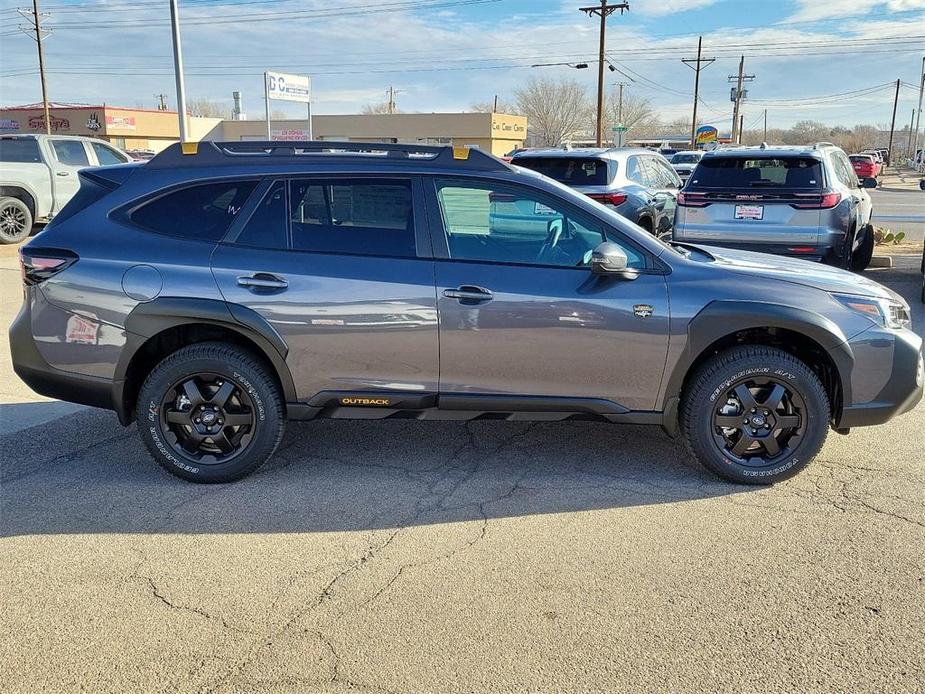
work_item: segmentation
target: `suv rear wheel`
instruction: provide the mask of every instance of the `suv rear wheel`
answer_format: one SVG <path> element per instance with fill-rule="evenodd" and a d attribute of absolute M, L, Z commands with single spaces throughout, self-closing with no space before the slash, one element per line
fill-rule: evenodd
<path fill-rule="evenodd" d="M 873 227 L 869 223 L 862 228 L 862 239 L 857 249 L 853 252 L 851 262 L 851 269 L 856 272 L 861 272 L 869 266 L 873 255 L 875 242 Z"/>
<path fill-rule="evenodd" d="M 742 346 L 718 354 L 703 364 L 693 376 L 682 398 L 680 417 L 681 429 L 690 452 L 709 470 L 730 481 L 749 484 L 769 484 L 789 478 L 805 467 L 818 453 L 826 438 L 830 415 L 828 396 L 818 378 L 807 365 L 789 353 L 774 348 L 758 346 Z"/>
<path fill-rule="evenodd" d="M 169 355 L 151 371 L 141 389 L 137 403 L 137 421 L 140 434 L 152 456 L 168 472 L 191 481 L 209 483 L 233 481 L 253 472 L 271 456 L 281 439 L 284 429 L 284 404 L 276 383 L 266 366 L 249 352 L 237 346 L 220 343 L 197 343 L 183 348 Z"/>

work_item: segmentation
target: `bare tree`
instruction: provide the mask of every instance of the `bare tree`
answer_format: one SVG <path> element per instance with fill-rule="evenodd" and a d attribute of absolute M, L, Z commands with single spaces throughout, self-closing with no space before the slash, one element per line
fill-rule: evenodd
<path fill-rule="evenodd" d="M 830 136 L 831 128 L 823 123 L 810 120 L 804 120 L 796 123 L 788 130 L 784 132 L 784 143 L 803 145 L 810 144 L 828 139 Z"/>
<path fill-rule="evenodd" d="M 470 108 L 471 112 L 490 113 L 494 112 L 499 113 L 519 115 L 518 107 L 504 99 L 498 99 L 496 109 L 494 100 L 472 104 Z"/>
<path fill-rule="evenodd" d="M 604 118 L 605 133 L 612 132 L 612 128 L 620 122 L 628 128 L 628 132 L 636 134 L 647 134 L 651 130 L 657 129 L 660 125 L 657 115 L 648 99 L 632 95 L 624 91 L 622 103 L 622 115 L 618 89 L 615 88 L 606 98 Z"/>
<path fill-rule="evenodd" d="M 368 104 L 364 105 L 361 110 L 362 114 L 389 114 L 389 106 L 388 102 L 381 102 L 383 103 Z M 392 109 L 392 113 L 401 113 L 402 111 L 396 107 Z"/>
<path fill-rule="evenodd" d="M 525 86 L 515 92 L 516 111 L 528 118 L 528 136 L 540 146 L 556 146 L 571 139 L 587 130 L 591 109 L 591 105 L 586 88 L 577 81 L 567 79 L 557 80 L 533 77 L 529 80 Z"/>
<path fill-rule="evenodd" d="M 230 115 L 230 108 L 221 102 L 207 99 L 195 99 L 187 101 L 187 110 L 190 115 L 195 116 L 213 118 L 228 118 Z"/>

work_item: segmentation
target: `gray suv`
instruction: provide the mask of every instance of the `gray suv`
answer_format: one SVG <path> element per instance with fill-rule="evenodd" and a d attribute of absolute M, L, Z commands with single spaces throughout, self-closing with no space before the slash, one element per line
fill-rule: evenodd
<path fill-rule="evenodd" d="M 758 254 L 697 246 L 667 245 L 594 200 L 539 174 L 470 149 L 354 143 L 209 143 L 173 145 L 146 164 L 81 170 L 81 190 L 62 212 L 21 250 L 25 302 L 10 331 L 14 369 L 27 384 L 43 395 L 111 409 L 125 426 L 133 422 L 154 459 L 172 474 L 198 482 L 226 482 L 248 474 L 269 458 L 280 442 L 286 419 L 344 418 L 568 420 L 661 425 L 710 470 L 737 483 L 770 483 L 794 475 L 817 455 L 829 429 L 878 424 L 912 408 L 923 395 L 922 341 L 910 328 L 909 306 L 891 290 L 845 271 Z"/>
<path fill-rule="evenodd" d="M 873 178 L 860 183 L 848 157 L 840 148 L 825 142 L 808 147 L 747 147 L 723 148 L 704 154 L 678 198 L 673 238 L 678 241 L 709 244 L 792 256 L 823 262 L 860 272 L 869 265 L 874 250 L 874 233 L 871 225 L 872 203 L 864 187 L 875 187 Z"/>

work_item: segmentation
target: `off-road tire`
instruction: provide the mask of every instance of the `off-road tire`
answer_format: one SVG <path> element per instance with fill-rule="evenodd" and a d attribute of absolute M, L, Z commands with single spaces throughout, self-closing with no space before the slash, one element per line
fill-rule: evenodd
<path fill-rule="evenodd" d="M 278 385 L 265 363 L 250 352 L 238 346 L 220 342 L 204 342 L 183 347 L 164 358 L 149 374 L 140 390 L 136 408 L 136 416 L 139 433 L 154 460 L 171 474 L 197 483 L 222 483 L 237 480 L 253 472 L 271 457 L 282 437 L 285 425 L 285 404 Z M 249 400 L 253 414 L 252 436 L 233 458 L 224 462 L 198 462 L 176 446 L 176 440 L 161 416 L 164 399 L 176 384 L 199 374 L 216 374 L 234 384 L 241 396 Z"/>
<path fill-rule="evenodd" d="M 679 417 L 682 435 L 689 452 L 709 470 L 730 481 L 743 484 L 770 484 L 790 478 L 807 466 L 818 453 L 825 441 L 829 426 L 830 408 L 828 396 L 818 377 L 804 362 L 782 350 L 765 346 L 747 345 L 729 349 L 710 358 L 691 376 L 682 395 Z M 723 452 L 715 440 L 715 412 L 720 398 L 738 383 L 743 383 L 750 378 L 768 378 L 794 392 L 803 401 L 805 421 L 802 436 L 792 449 L 782 449 L 783 458 L 764 465 L 757 462 L 748 465 L 742 464 Z"/>
<path fill-rule="evenodd" d="M 0 244 L 14 244 L 22 241 L 30 235 L 33 225 L 33 218 L 32 213 L 27 204 L 18 198 L 8 197 L 1 197 L 0 202 Z"/>
<path fill-rule="evenodd" d="M 857 250 L 853 252 L 851 262 L 851 269 L 855 272 L 863 272 L 870 264 L 874 251 L 875 242 L 873 226 L 869 224 L 864 226 L 861 232 L 863 236 L 862 240 Z"/>

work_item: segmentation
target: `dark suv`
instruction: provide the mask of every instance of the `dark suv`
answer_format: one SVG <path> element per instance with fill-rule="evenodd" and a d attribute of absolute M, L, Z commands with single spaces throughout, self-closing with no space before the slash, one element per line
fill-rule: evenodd
<path fill-rule="evenodd" d="M 768 483 L 794 475 L 818 453 L 828 430 L 880 423 L 915 406 L 923 394 L 922 340 L 909 329 L 909 305 L 887 288 L 841 270 L 739 251 L 667 245 L 594 200 L 540 175 L 470 149 L 351 143 L 209 143 L 173 145 L 146 164 L 82 170 L 78 196 L 20 252 L 25 288 L 23 308 L 10 329 L 15 372 L 41 394 L 115 410 L 122 424 L 134 422 L 152 455 L 165 469 L 188 480 L 225 482 L 248 474 L 270 457 L 282 437 L 285 419 L 341 418 L 594 420 L 659 425 L 683 438 L 693 454 L 715 473 L 737 482 Z"/>

